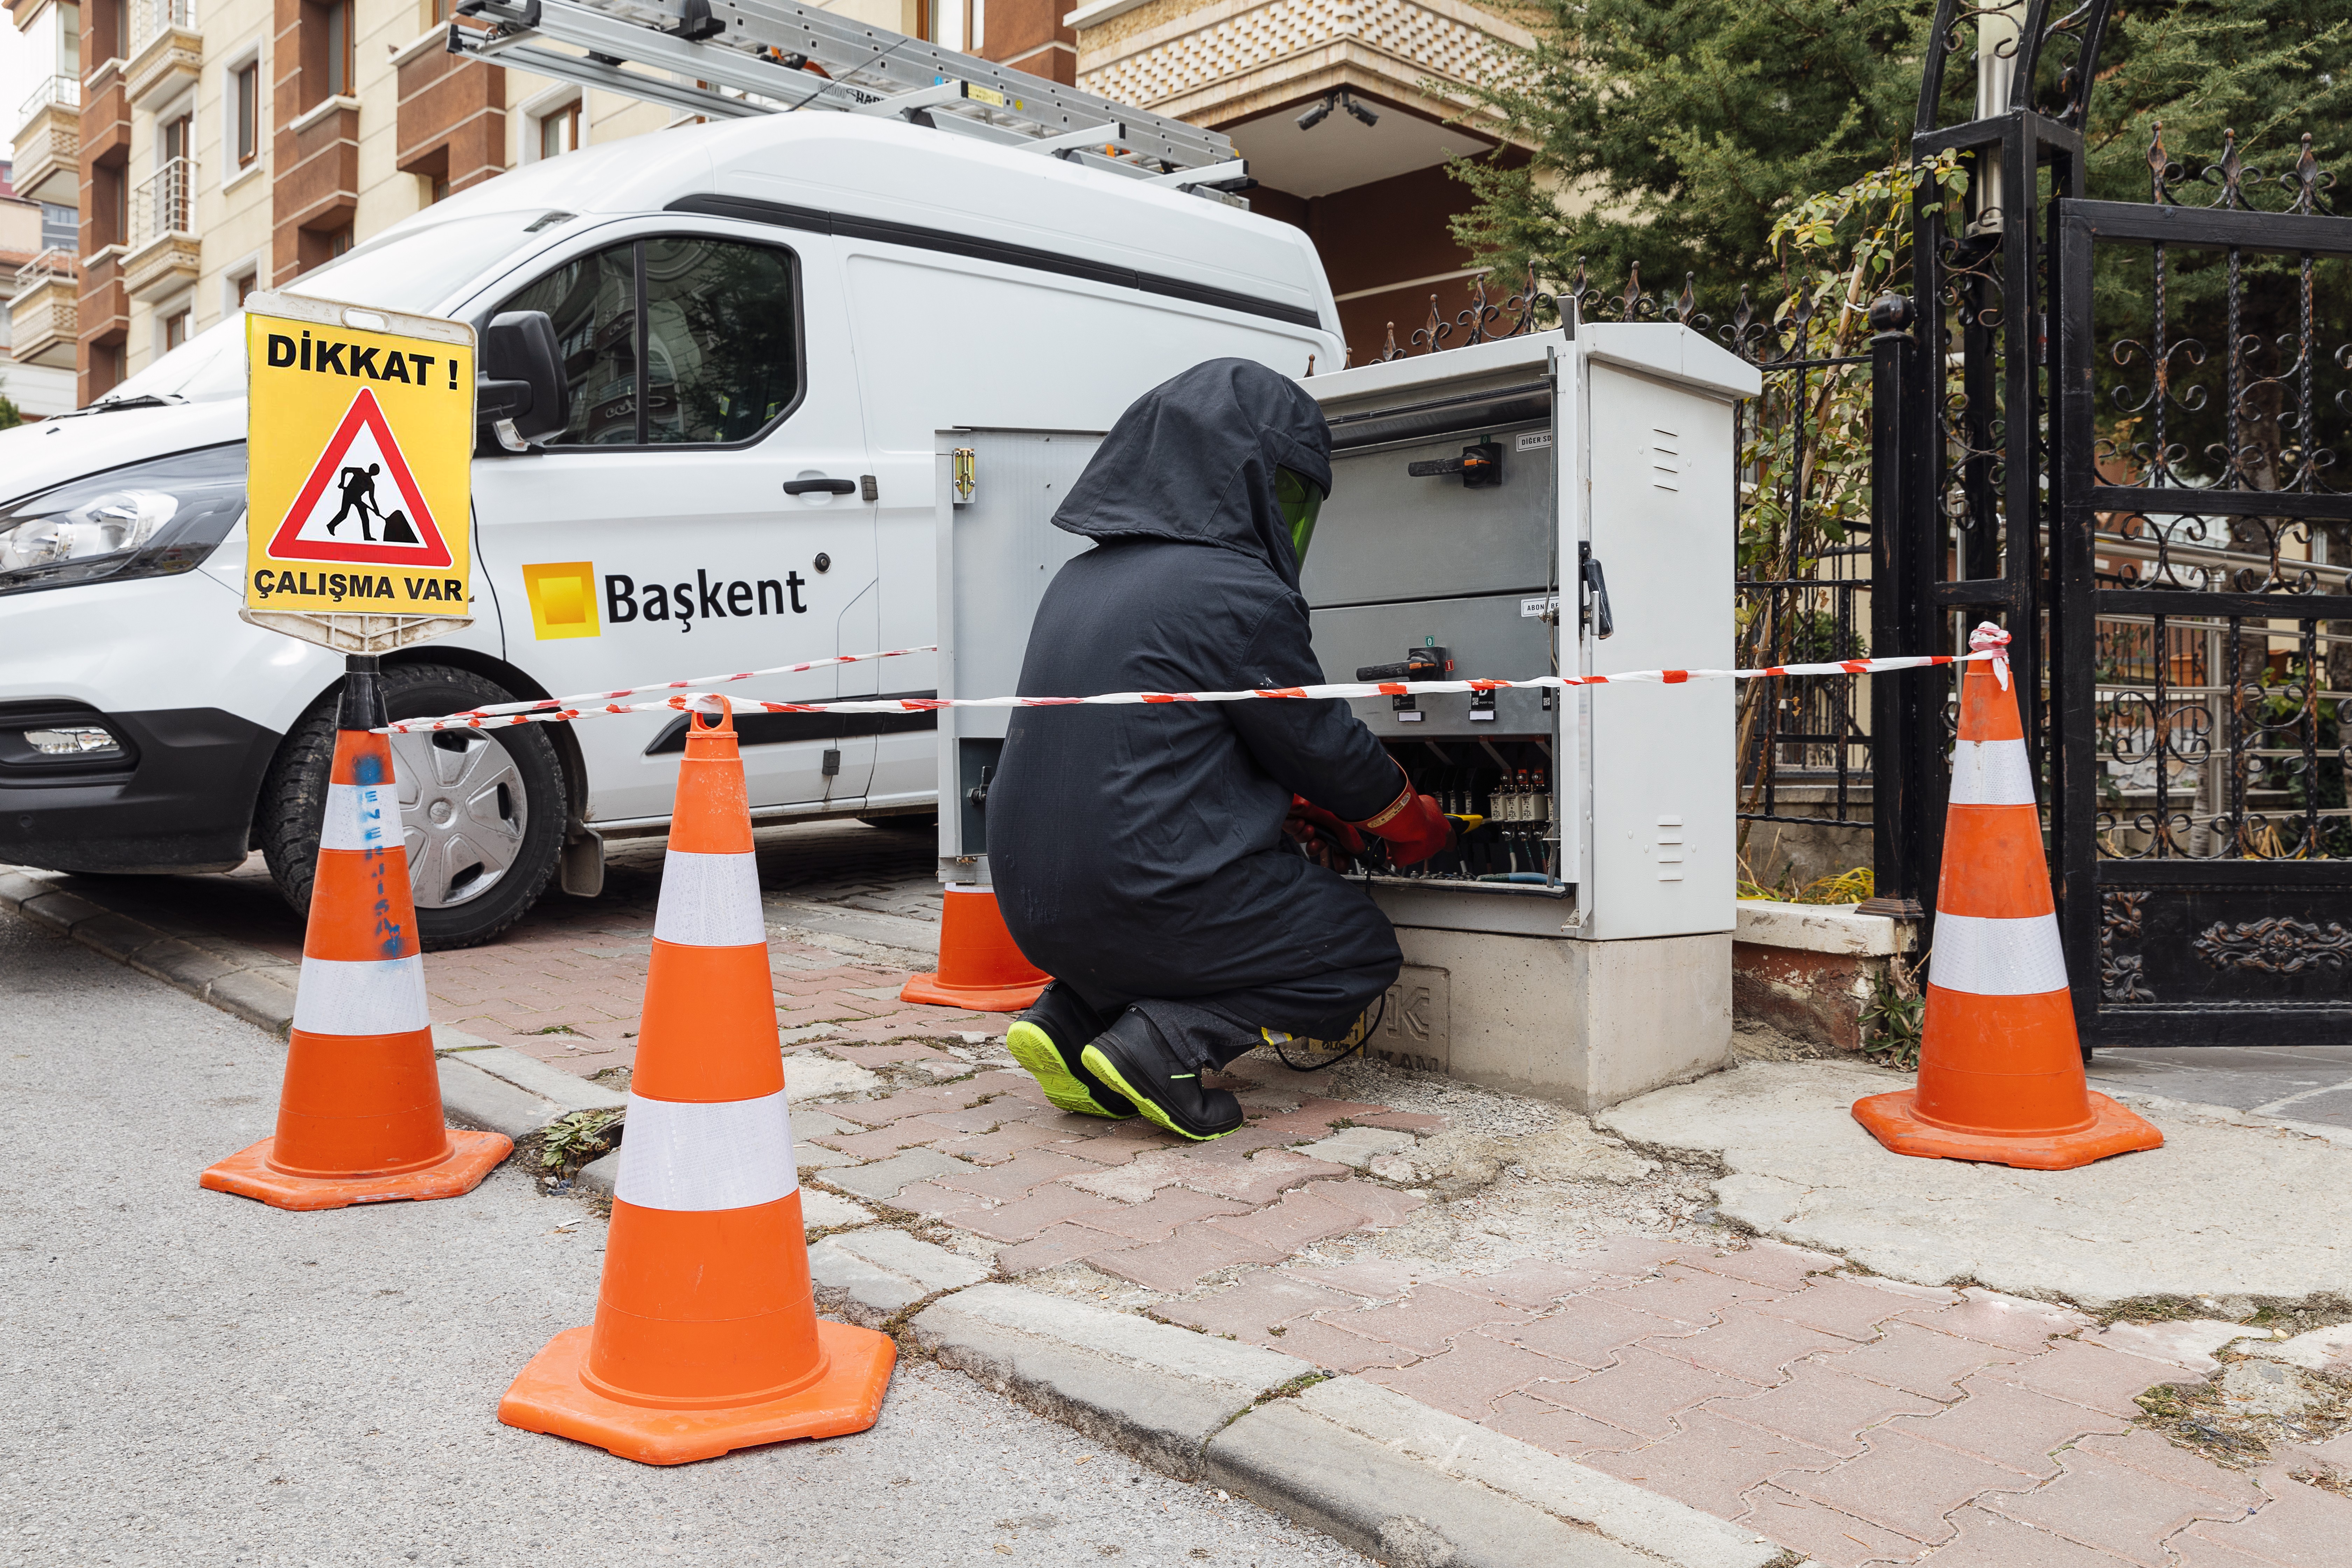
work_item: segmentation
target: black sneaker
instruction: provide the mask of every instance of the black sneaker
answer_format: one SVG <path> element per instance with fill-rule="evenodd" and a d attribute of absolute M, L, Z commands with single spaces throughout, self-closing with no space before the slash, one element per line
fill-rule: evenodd
<path fill-rule="evenodd" d="M 1082 1050 L 1082 1061 L 1097 1079 L 1130 1100 L 1144 1116 L 1160 1127 L 1192 1141 L 1206 1141 L 1232 1133 L 1244 1123 L 1240 1101 L 1228 1091 L 1202 1088 L 1198 1072 L 1186 1068 L 1170 1053 L 1160 1035 L 1142 1014 L 1131 1008 Z"/>
<path fill-rule="evenodd" d="M 1018 1062 L 1036 1079 L 1050 1102 L 1063 1111 L 1112 1119 L 1135 1117 L 1137 1108 L 1108 1088 L 1080 1062 L 1079 1053 L 1085 1042 L 1101 1030 L 1100 1017 L 1057 983 L 1048 986 L 1032 1007 L 1023 1013 L 1007 1032 L 1006 1047 Z"/>

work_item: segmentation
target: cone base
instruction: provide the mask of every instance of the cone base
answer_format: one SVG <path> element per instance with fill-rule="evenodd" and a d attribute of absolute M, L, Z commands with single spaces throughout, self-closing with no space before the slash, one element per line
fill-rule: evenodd
<path fill-rule="evenodd" d="M 1923 1120 L 1916 1111 L 1916 1090 L 1910 1089 L 1860 1099 L 1851 1109 L 1855 1119 L 1890 1152 L 1908 1156 L 1974 1161 L 2036 1170 L 2072 1170 L 2116 1154 L 2160 1148 L 2165 1139 L 2158 1129 L 2107 1096 L 2086 1090 L 2092 1125 L 2081 1131 L 2053 1135 L 2017 1134 L 1955 1130 Z"/>
<path fill-rule="evenodd" d="M 911 975 L 901 989 L 900 1001 L 956 1007 L 982 1012 L 1017 1012 L 1034 1005 L 1049 981 L 1042 979 L 1034 984 L 969 986 L 943 984 L 939 973 Z"/>
<path fill-rule="evenodd" d="M 318 1177 L 289 1174 L 272 1168 L 268 1162 L 275 1139 L 267 1139 L 206 1169 L 199 1179 L 202 1188 L 250 1197 L 275 1207 L 293 1211 L 317 1211 L 369 1203 L 453 1197 L 470 1192 L 512 1152 L 512 1141 L 500 1133 L 448 1128 L 449 1154 L 431 1166 L 395 1174 Z"/>
<path fill-rule="evenodd" d="M 604 1448 L 618 1458 L 653 1465 L 678 1465 L 713 1458 L 733 1450 L 787 1440 L 840 1436 L 866 1430 L 877 1422 L 896 1359 L 896 1342 L 878 1332 L 819 1319 L 816 1338 L 830 1364 L 818 1383 L 792 1395 L 756 1405 L 701 1409 L 659 1409 L 621 1403 L 593 1392 L 581 1379 L 593 1330 L 584 1326 L 560 1332 L 526 1367 L 500 1400 L 499 1421 L 527 1431 L 548 1433 Z"/>

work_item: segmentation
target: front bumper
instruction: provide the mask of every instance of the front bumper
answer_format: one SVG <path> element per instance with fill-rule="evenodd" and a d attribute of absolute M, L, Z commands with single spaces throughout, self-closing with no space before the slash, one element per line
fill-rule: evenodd
<path fill-rule="evenodd" d="M 109 713 L 73 700 L 16 700 L 0 704 L 0 741 L 19 739 L 24 729 L 78 723 L 101 723 L 125 743 L 121 756 L 33 760 L 21 745 L 0 745 L 0 861 L 65 871 L 121 873 L 228 869 L 246 859 L 260 783 L 279 740 L 278 733 L 221 709 L 195 708 Z"/>

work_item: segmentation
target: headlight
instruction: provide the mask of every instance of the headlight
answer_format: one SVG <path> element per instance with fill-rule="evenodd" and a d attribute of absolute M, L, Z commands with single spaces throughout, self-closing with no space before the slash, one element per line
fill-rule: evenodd
<path fill-rule="evenodd" d="M 174 574 L 193 568 L 208 557 L 244 513 L 247 449 L 239 443 L 194 451 L 81 479 L 0 509 L 0 595 L 112 579 Z"/>

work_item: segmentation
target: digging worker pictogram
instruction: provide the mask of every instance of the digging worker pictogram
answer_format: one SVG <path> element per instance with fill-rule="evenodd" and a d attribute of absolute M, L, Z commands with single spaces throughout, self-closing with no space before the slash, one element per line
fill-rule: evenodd
<path fill-rule="evenodd" d="M 372 463 L 363 469 L 356 466 L 347 466 L 341 469 L 337 482 L 342 502 L 335 516 L 325 526 L 331 535 L 354 510 L 358 512 L 362 541 L 373 542 L 373 536 L 367 531 L 371 514 L 381 515 L 374 505 L 375 476 L 380 470 L 380 465 Z"/>
<path fill-rule="evenodd" d="M 1384 838 L 1396 864 L 1415 865 L 1446 846 L 1452 828 L 1431 798 L 1420 795 L 1343 700 L 1016 710 L 988 802 L 989 855 L 1004 921 L 1021 951 L 1054 981 L 1008 1033 L 1008 1047 L 1061 1109 L 1106 1117 L 1142 1116 L 1191 1140 L 1222 1137 L 1243 1125 L 1240 1102 L 1200 1079 L 1268 1038 L 1349 1038 L 1399 973 L 1402 955 L 1391 926 L 1362 889 L 1300 853 L 1285 826 L 1297 814 L 1335 818 Z M 1293 382 L 1256 363 L 1228 358 L 1196 366 L 1145 395 L 1122 416 L 1052 521 L 1097 543 L 1061 568 L 1039 605 L 1019 684 L 1022 695 L 1287 688 L 1321 681 L 1298 572 L 1331 478 L 1328 428 L 1318 404 Z"/>

